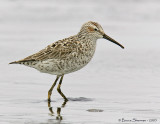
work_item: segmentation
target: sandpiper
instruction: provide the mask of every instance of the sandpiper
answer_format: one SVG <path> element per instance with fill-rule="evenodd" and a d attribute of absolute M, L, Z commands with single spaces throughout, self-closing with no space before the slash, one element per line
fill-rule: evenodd
<path fill-rule="evenodd" d="M 59 84 L 58 85 L 57 90 L 64 99 L 65 101 L 69 101 L 68 100 L 65 95 L 61 92 L 61 86 L 64 75 L 69 73 L 74 72 L 82 68 L 89 63 L 89 62 L 92 58 L 95 52 L 97 39 L 103 38 L 108 40 L 118 45 L 122 48 L 124 49 L 124 47 L 119 43 L 104 33 L 104 31 L 100 24 L 96 23 L 98 22 L 89 21 L 89 22 L 83 24 L 78 34 L 69 37 L 55 42 L 49 45 L 45 48 L 36 53 L 25 58 L 21 60 L 12 62 L 9 64 L 20 64 L 34 68 L 44 73 L 48 73 L 53 75 L 57 75 L 56 79 L 51 87 L 48 92 L 48 101 L 50 101 L 52 91 L 58 80 L 60 78 Z"/>

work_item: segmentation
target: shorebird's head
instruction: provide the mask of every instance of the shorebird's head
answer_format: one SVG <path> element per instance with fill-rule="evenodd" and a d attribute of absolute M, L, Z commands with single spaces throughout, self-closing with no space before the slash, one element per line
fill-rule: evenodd
<path fill-rule="evenodd" d="M 81 34 L 85 34 L 89 36 L 93 37 L 97 39 L 102 38 L 106 39 L 118 45 L 122 48 L 124 49 L 124 47 L 119 43 L 104 33 L 104 31 L 100 24 L 99 24 L 96 22 L 95 22 L 90 21 L 82 25 L 80 32 Z"/>

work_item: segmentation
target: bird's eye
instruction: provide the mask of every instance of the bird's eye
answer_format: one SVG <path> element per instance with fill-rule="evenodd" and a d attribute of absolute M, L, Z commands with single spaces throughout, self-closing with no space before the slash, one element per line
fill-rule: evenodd
<path fill-rule="evenodd" d="M 94 30 L 97 31 L 96 27 Z"/>

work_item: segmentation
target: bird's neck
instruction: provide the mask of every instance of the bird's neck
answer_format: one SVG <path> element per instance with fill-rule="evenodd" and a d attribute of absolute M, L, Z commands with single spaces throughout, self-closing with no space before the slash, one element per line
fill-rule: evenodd
<path fill-rule="evenodd" d="M 82 33 L 82 31 L 78 33 L 77 36 L 79 39 L 82 39 L 82 41 L 91 41 L 96 42 L 98 38 L 93 35 L 89 34 L 84 31 Z"/>

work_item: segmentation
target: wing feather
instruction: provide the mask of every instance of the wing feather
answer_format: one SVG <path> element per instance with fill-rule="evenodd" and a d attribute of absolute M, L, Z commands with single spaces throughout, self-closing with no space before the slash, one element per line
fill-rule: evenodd
<path fill-rule="evenodd" d="M 40 51 L 21 60 L 15 62 L 17 62 L 17 63 L 21 62 L 34 61 L 43 61 L 49 59 L 60 59 L 67 58 L 70 54 L 76 50 L 75 43 L 76 42 L 73 42 L 73 37 L 73 36 L 68 38 L 68 39 L 64 39 L 51 44 L 52 45 L 48 45 L 45 49 L 43 49 Z M 69 39 L 71 38 L 72 38 L 72 40 Z"/>

